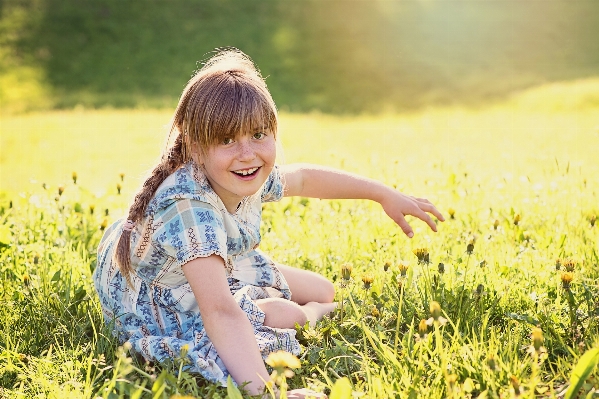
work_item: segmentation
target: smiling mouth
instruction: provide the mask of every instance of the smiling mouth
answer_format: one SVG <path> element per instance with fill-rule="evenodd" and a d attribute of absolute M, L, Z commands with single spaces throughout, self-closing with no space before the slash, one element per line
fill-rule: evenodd
<path fill-rule="evenodd" d="M 231 172 L 239 176 L 251 176 L 255 175 L 260 168 L 261 167 L 254 167 L 256 168 L 252 168 L 241 170 L 233 171 Z"/>

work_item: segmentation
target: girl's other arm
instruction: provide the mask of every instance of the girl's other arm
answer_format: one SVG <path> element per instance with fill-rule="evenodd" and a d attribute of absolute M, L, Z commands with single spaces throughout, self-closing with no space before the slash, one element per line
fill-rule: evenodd
<path fill-rule="evenodd" d="M 206 331 L 217 352 L 236 383 L 240 384 L 246 381 L 251 381 L 246 387 L 250 394 L 255 395 L 262 393 L 264 388 L 264 382 L 270 379 L 260 353 L 252 327 L 246 315 L 236 302 L 230 292 L 225 272 L 223 259 L 215 254 L 205 258 L 197 258 L 183 265 L 182 269 L 191 287 L 199 307 Z"/>
<path fill-rule="evenodd" d="M 412 229 L 405 219 L 406 215 L 414 216 L 426 222 L 433 231 L 437 231 L 436 225 L 427 212 L 437 217 L 440 221 L 444 221 L 443 215 L 427 200 L 406 195 L 373 179 L 331 168 L 308 164 L 291 164 L 280 167 L 285 178 L 285 196 L 300 196 L 325 199 L 366 199 L 375 201 L 381 204 L 387 215 L 399 225 L 407 236 L 411 238 L 413 234 Z"/>

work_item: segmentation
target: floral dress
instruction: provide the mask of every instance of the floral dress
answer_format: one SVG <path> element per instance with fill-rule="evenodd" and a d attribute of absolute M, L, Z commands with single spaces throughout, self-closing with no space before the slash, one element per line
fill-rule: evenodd
<path fill-rule="evenodd" d="M 261 191 L 253 196 L 245 197 L 234 214 L 229 213 L 197 165 L 191 162 L 181 167 L 161 184 L 147 208 L 144 218 L 131 233 L 132 289 L 127 283 L 113 259 L 124 221 L 118 221 L 107 229 L 98 248 L 98 262 L 93 277 L 106 323 L 114 323 L 115 333 L 121 342 L 129 341 L 133 349 L 147 359 L 160 361 L 180 356 L 182 345 L 188 345 L 189 371 L 198 372 L 210 381 L 225 385 L 229 373 L 206 333 L 195 297 L 180 267 L 193 259 L 215 254 L 223 257 L 230 290 L 236 301 L 246 314 L 253 328 L 258 345 L 264 358 L 270 353 L 280 349 L 297 355 L 301 351 L 293 329 L 272 328 L 264 325 L 265 313 L 256 305 L 255 300 L 276 297 L 290 299 L 291 293 L 282 274 L 268 257 L 257 249 L 260 239 L 261 203 L 280 200 L 283 194 L 283 186 L 277 166 L 273 169 Z"/>

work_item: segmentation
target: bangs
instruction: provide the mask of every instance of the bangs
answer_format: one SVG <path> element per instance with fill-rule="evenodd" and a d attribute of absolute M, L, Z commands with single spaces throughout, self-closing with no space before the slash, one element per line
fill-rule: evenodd
<path fill-rule="evenodd" d="M 225 79 L 212 96 L 204 111 L 203 123 L 201 128 L 204 134 L 199 135 L 205 137 L 204 145 L 213 145 L 221 142 L 226 138 L 231 138 L 239 135 L 268 129 L 276 135 L 277 127 L 277 121 L 276 110 L 268 92 L 237 78 L 231 73 L 225 73 Z"/>
<path fill-rule="evenodd" d="M 245 134 L 267 129 L 276 137 L 277 131 L 277 109 L 264 81 L 257 70 L 244 59 L 240 64 L 223 66 L 218 63 L 214 63 L 203 69 L 189 82 L 183 94 L 176 113 L 174 127 L 184 135 L 185 153 L 190 155 L 193 148 L 203 152 L 207 150 L 209 146 L 222 142 L 225 138 L 231 138 L 241 134 Z"/>

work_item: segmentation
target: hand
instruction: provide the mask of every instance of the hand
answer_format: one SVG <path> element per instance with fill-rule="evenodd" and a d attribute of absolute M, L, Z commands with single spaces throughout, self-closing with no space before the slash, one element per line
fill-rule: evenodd
<path fill-rule="evenodd" d="M 327 397 L 328 396 L 323 393 L 318 393 L 309 389 L 305 388 L 300 388 L 302 389 L 295 389 L 288 392 L 287 393 L 287 398 L 290 399 L 300 399 L 309 398 L 322 399 L 326 399 Z"/>
<path fill-rule="evenodd" d="M 426 199 L 405 195 L 393 189 L 380 203 L 386 213 L 393 221 L 397 223 L 406 235 L 411 239 L 414 234 L 412 229 L 404 217 L 410 215 L 418 218 L 426 222 L 433 231 L 437 231 L 436 225 L 427 212 L 432 214 L 437 217 L 440 221 L 445 221 L 443 216 L 431 202 Z"/>

